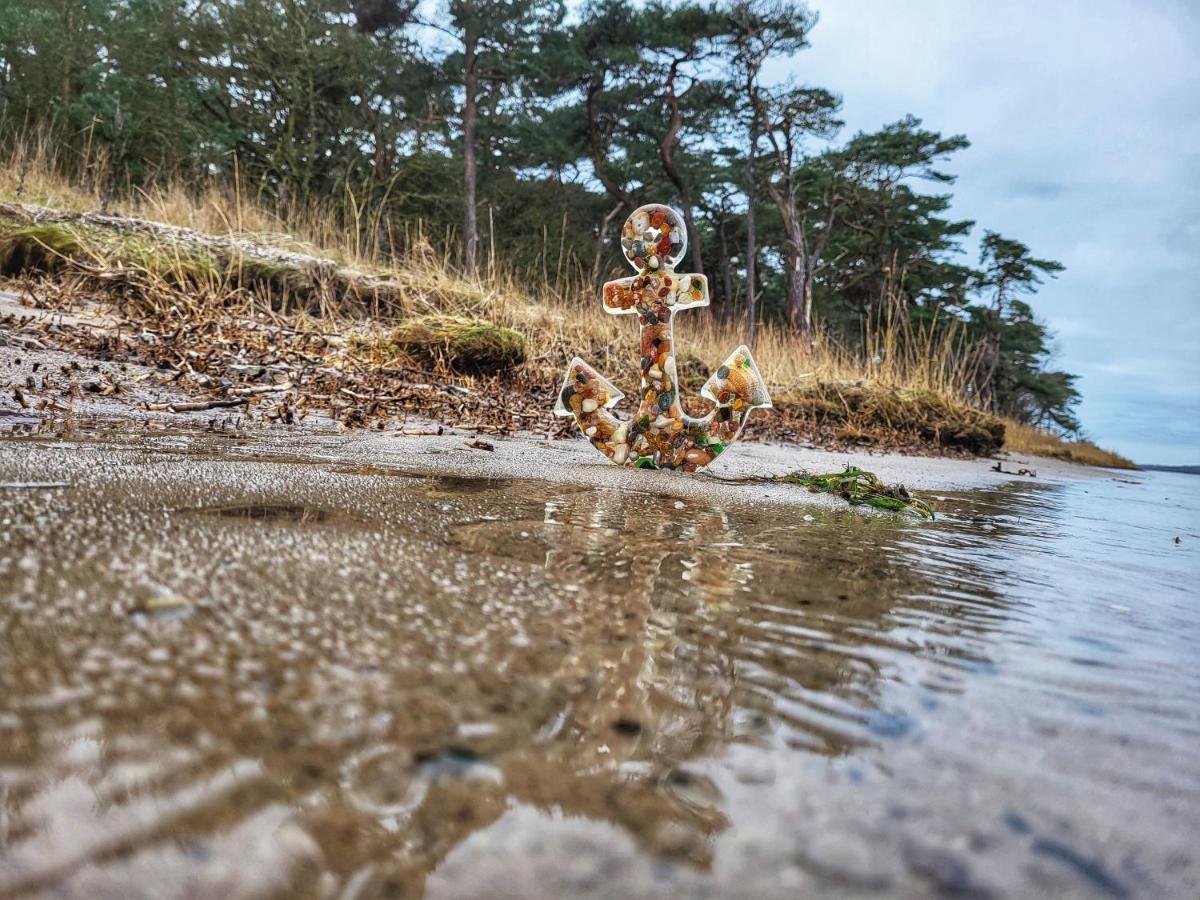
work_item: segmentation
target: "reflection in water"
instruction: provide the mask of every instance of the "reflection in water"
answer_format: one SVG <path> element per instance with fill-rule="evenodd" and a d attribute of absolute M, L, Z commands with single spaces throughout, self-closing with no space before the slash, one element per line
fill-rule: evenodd
<path fill-rule="evenodd" d="M 1011 489 L 943 503 L 944 519 L 932 527 L 894 517 L 710 507 L 671 498 L 513 482 L 407 478 L 363 465 L 231 464 L 212 453 L 184 471 L 165 470 L 152 452 L 112 450 L 118 464 L 99 473 L 67 448 L 24 456 L 9 448 L 12 479 L 87 482 L 64 496 L 0 498 L 13 537 L 0 568 L 0 888 L 82 896 L 142 889 L 154 896 L 298 894 L 320 896 L 486 895 L 521 869 L 528 892 L 784 894 L 801 888 L 1124 893 L 1193 865 L 1178 845 L 1120 832 L 1121 815 L 1147 798 L 1130 765 L 1150 770 L 1178 796 L 1200 796 L 1197 768 L 1167 763 L 1195 732 L 1195 674 L 1181 677 L 1177 645 L 1145 611 L 1125 629 L 1100 627 L 1118 580 L 1079 582 L 1086 550 L 1044 538 L 1062 529 L 1056 489 Z M 191 614 L 164 621 L 143 613 L 157 596 L 184 597 Z M 1167 608 L 1194 630 L 1195 614 Z"/>

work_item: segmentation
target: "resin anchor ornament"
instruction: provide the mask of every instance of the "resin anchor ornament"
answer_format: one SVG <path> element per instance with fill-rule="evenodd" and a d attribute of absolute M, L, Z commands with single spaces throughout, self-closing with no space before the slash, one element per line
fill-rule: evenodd
<path fill-rule="evenodd" d="M 708 283 L 704 274 L 676 274 L 675 268 L 687 249 L 682 215 L 665 205 L 651 204 L 636 209 L 621 230 L 621 248 L 638 275 L 604 284 L 603 307 L 611 315 L 638 315 L 641 328 L 641 375 L 639 408 L 629 421 L 610 411 L 625 395 L 578 356 L 571 361 L 554 413 L 572 417 L 594 446 L 616 464 L 695 471 L 715 460 L 738 437 L 752 409 L 772 406 L 758 369 L 747 347 L 739 346 L 711 376 L 700 393 L 717 407 L 702 419 L 685 415 L 680 404 L 674 348 L 673 321 L 677 311 L 709 305 Z"/>

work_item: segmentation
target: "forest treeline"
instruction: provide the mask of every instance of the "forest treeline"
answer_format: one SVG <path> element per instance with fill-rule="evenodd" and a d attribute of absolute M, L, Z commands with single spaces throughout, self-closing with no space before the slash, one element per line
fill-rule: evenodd
<path fill-rule="evenodd" d="M 625 214 L 646 201 L 668 202 L 683 211 L 689 238 L 688 268 L 706 272 L 714 289 L 712 314 L 743 322 L 751 342 L 758 322 L 771 321 L 856 348 L 870 329 L 912 323 L 922 332 L 953 328 L 974 403 L 1027 423 L 1076 432 L 1074 375 L 1052 370 L 1050 337 L 1027 300 L 1044 278 L 1062 270 L 1015 239 L 985 229 L 977 245 L 970 242 L 975 223 L 953 216 L 949 164 L 968 139 L 929 130 L 914 114 L 871 133 L 843 134 L 836 85 L 821 88 L 804 81 L 804 52 L 819 17 L 794 0 L 705 0 L 667 3 L 614 0 L 576 6 L 542 0 L 0 0 L 0 141 L 31 133 L 53 133 L 64 175 L 97 184 L 106 198 L 152 182 L 234 179 L 286 219 L 288 210 L 314 203 L 358 234 L 362 252 L 401 257 L 416 223 L 469 277 L 486 265 L 521 272 L 544 271 L 547 257 L 569 260 L 595 282 L 622 265 L 615 238 Z"/>

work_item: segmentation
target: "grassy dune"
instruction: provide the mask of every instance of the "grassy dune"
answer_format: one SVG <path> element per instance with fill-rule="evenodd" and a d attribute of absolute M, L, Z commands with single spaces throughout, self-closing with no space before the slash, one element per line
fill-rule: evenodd
<path fill-rule="evenodd" d="M 1004 448 L 1013 452 L 1052 458 L 1092 466 L 1127 469 L 1138 468 L 1134 462 L 1114 452 L 1102 448 L 1087 440 L 1068 440 L 1046 431 L 1010 421 L 1006 423 Z"/>
<path fill-rule="evenodd" d="M 381 224 L 366 214 L 347 233 L 331 229 L 334 217 L 315 205 L 270 212 L 234 185 L 213 182 L 200 188 L 175 184 L 127 194 L 99 215 L 100 192 L 60 178 L 50 148 L 18 144 L 14 157 L 0 169 L 0 277 L 44 280 L 63 304 L 98 297 L 120 304 L 127 314 L 181 319 L 201 332 L 230 315 L 347 335 L 352 366 L 416 366 L 452 383 L 477 387 L 484 382 L 497 397 L 537 402 L 554 392 L 568 359 L 577 353 L 620 382 L 631 368 L 635 337 L 630 323 L 602 314 L 598 290 L 587 275 L 560 259 L 536 273 L 512 273 L 492 261 L 478 280 L 462 280 L 416 229 L 404 236 L 405 255 L 383 262 Z M 905 331 L 906 324 L 879 328 L 864 356 L 853 355 L 827 339 L 803 340 L 770 325 L 761 329 L 754 352 L 777 407 L 773 414 L 752 418 L 749 436 L 881 449 L 988 454 L 1003 447 L 1094 464 L 1117 465 L 1119 458 L 1089 446 L 1068 444 L 978 410 L 966 401 L 965 376 L 955 366 L 950 337 Z M 694 402 L 711 366 L 744 340 L 740 323 L 725 322 L 709 310 L 679 317 L 680 378 Z"/>

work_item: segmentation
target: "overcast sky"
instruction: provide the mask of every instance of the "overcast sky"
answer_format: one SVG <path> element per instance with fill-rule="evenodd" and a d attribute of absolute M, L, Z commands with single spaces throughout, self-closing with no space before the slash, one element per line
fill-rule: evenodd
<path fill-rule="evenodd" d="M 808 49 L 772 72 L 837 91 L 844 97 L 845 134 L 874 129 L 911 111 L 937 131 L 966 134 L 972 144 L 950 167 L 957 175 L 954 212 L 977 223 L 974 240 L 988 227 L 1027 243 L 1034 255 L 1060 260 L 1067 270 L 1033 297 L 1033 305 L 1058 335 L 1058 366 L 1081 376 L 1083 426 L 1096 441 L 1144 463 L 1200 463 L 1200 1 L 1162 0 L 1158 2 L 1046 0 L 811 0 L 821 16 Z"/>

